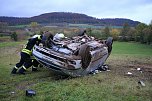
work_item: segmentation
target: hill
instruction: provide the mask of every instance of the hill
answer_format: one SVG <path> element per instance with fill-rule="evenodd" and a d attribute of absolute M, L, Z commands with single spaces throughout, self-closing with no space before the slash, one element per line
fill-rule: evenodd
<path fill-rule="evenodd" d="M 93 17 L 83 14 L 76 13 L 62 12 L 53 12 L 51 13 L 47 13 L 36 16 L 31 17 L 27 18 L 15 17 L 3 17 L 5 16 L 0 17 L 0 22 L 6 22 L 10 25 L 14 25 L 29 24 L 31 22 L 37 22 L 41 24 L 59 23 L 65 23 L 82 24 L 86 24 L 101 25 L 105 25 L 120 26 L 124 26 L 122 25 L 126 22 L 131 26 L 135 26 L 141 22 L 131 20 L 129 19 L 116 18 L 114 19 L 100 19 Z"/>

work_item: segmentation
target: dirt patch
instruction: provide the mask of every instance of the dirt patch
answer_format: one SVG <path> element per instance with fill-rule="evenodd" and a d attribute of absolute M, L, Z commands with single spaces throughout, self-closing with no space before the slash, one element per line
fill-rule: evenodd
<path fill-rule="evenodd" d="M 117 75 L 128 77 L 137 79 L 138 80 L 145 80 L 151 82 L 152 82 L 152 64 L 149 64 L 140 63 L 136 64 L 129 64 L 115 65 L 116 66 L 110 65 L 111 70 L 112 69 L 111 71 Z"/>
<path fill-rule="evenodd" d="M 10 38 L 6 37 L 0 37 L 0 42 L 10 42 L 12 40 Z"/>

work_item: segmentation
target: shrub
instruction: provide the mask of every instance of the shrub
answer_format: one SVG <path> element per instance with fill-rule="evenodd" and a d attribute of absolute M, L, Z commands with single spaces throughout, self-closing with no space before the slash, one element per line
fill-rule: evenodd
<path fill-rule="evenodd" d="M 18 40 L 17 35 L 16 31 L 15 33 L 14 31 L 11 35 L 11 39 L 14 39 L 12 40 L 17 41 Z"/>

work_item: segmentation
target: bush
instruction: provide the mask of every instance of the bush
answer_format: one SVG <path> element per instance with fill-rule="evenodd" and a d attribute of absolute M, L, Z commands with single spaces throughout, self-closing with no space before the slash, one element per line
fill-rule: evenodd
<path fill-rule="evenodd" d="M 16 31 L 15 33 L 14 31 L 11 35 L 11 39 L 14 39 L 12 40 L 17 41 L 18 40 L 17 35 Z"/>

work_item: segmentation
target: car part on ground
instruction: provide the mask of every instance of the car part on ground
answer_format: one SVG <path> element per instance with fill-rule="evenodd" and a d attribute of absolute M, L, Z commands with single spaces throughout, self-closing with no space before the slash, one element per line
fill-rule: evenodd
<path fill-rule="evenodd" d="M 109 67 L 107 66 L 109 65 L 105 65 L 105 64 L 101 66 L 95 70 L 89 73 L 90 74 L 97 74 L 103 71 L 110 71 Z"/>
<path fill-rule="evenodd" d="M 36 94 L 37 93 L 33 90 L 26 90 L 26 96 L 35 96 Z"/>
<path fill-rule="evenodd" d="M 86 75 L 102 66 L 105 62 L 109 56 L 112 50 L 113 39 L 110 37 L 106 40 L 100 40 L 96 39 L 93 37 L 85 35 L 81 36 L 78 36 L 70 38 L 63 39 L 57 42 L 55 42 L 51 39 L 47 39 L 47 41 L 45 41 L 44 46 L 39 46 L 35 45 L 33 50 L 33 54 L 38 61 L 43 65 L 48 68 L 60 74 L 64 74 L 69 75 L 73 77 Z"/>

